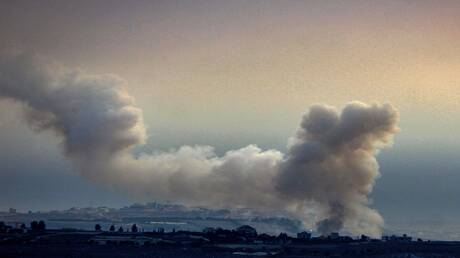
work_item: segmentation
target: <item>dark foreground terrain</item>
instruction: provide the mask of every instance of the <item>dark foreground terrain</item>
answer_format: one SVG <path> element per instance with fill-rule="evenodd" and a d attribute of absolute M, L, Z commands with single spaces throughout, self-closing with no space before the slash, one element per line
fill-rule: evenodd
<path fill-rule="evenodd" d="M 172 246 L 168 247 L 150 246 L 120 246 L 81 244 L 18 244 L 4 245 L 0 246 L 0 257 L 4 258 L 13 257 L 147 257 L 158 258 L 185 257 L 189 258 L 202 257 L 220 257 L 224 258 L 229 257 L 309 257 L 403 257 L 411 258 L 422 257 L 428 258 L 435 257 L 460 257 L 460 244 L 435 244 L 423 245 L 419 244 L 409 245 L 352 245 L 348 244 L 332 245 L 301 245 L 281 248 L 275 252 L 270 253 L 262 250 L 257 251 L 242 247 L 239 251 L 235 249 L 221 248 L 217 248 L 212 246 L 204 247 L 194 247 Z"/>
<path fill-rule="evenodd" d="M 102 231 L 101 227 L 97 224 L 94 231 L 85 231 L 73 229 L 47 230 L 44 223 L 31 223 L 31 229 L 24 226 L 16 227 L 4 226 L 0 236 L 0 258 L 19 257 L 145 257 L 160 258 L 231 257 L 305 257 L 393 257 L 408 258 L 460 257 L 460 242 L 412 240 L 409 236 L 392 236 L 381 239 L 372 239 L 363 235 L 356 239 L 346 236 L 339 236 L 336 232 L 326 237 L 312 237 L 309 232 L 300 232 L 296 238 L 283 234 L 272 236 L 265 234 L 257 234 L 256 230 L 249 226 L 242 226 L 234 230 L 229 230 L 217 228 L 207 228 L 203 232 L 177 231 L 166 232 L 162 229 L 152 232 L 140 232 L 134 224 L 129 232 L 113 227 L 107 231 Z"/>

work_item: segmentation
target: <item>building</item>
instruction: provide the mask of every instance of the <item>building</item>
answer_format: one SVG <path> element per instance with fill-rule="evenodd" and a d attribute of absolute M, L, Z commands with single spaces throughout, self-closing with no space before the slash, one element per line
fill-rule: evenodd
<path fill-rule="evenodd" d="M 384 241 L 388 241 L 405 242 L 410 242 L 412 241 L 412 237 L 408 236 L 405 234 L 401 235 L 403 236 L 390 235 L 392 236 L 383 236 L 382 239 Z"/>
<path fill-rule="evenodd" d="M 340 236 L 338 232 L 332 232 L 331 234 L 330 232 L 329 239 L 334 240 L 340 239 L 339 238 Z"/>
<path fill-rule="evenodd" d="M 239 227 L 236 229 L 236 232 L 242 235 L 250 237 L 256 237 L 257 235 L 257 233 L 256 229 L 248 225 L 244 225 Z"/>
<path fill-rule="evenodd" d="M 207 227 L 203 229 L 203 233 L 209 234 L 213 234 L 217 232 L 217 229 L 212 227 Z"/>
<path fill-rule="evenodd" d="M 297 238 L 300 239 L 311 239 L 311 234 L 310 232 L 302 231 L 304 232 L 297 233 Z"/>
<path fill-rule="evenodd" d="M 361 241 L 370 241 L 371 239 L 369 236 L 362 234 L 360 238 Z"/>

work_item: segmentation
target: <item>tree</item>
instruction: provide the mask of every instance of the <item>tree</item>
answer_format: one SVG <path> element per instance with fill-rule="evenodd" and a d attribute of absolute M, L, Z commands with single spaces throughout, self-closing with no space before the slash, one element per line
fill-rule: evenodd
<path fill-rule="evenodd" d="M 34 231 L 38 231 L 38 222 L 36 221 L 32 221 L 30 224 L 31 230 Z"/>
<path fill-rule="evenodd" d="M 38 223 L 38 230 L 41 231 L 45 231 L 46 227 L 46 225 L 44 221 L 42 220 L 41 219 Z"/>
<path fill-rule="evenodd" d="M 95 227 L 95 231 L 101 231 L 101 225 L 100 224 L 96 224 Z"/>
<path fill-rule="evenodd" d="M 138 233 L 138 228 L 136 224 L 133 224 L 131 228 L 131 231 L 136 233 L 137 231 Z"/>
<path fill-rule="evenodd" d="M 4 222 L 2 221 L 0 221 L 0 232 L 2 233 L 6 230 L 6 226 Z"/>
<path fill-rule="evenodd" d="M 122 233 L 124 231 L 122 226 L 120 226 L 118 230 L 118 232 Z"/>
<path fill-rule="evenodd" d="M 109 230 L 110 232 L 114 232 L 115 230 L 115 226 L 113 225 L 111 225 Z"/>

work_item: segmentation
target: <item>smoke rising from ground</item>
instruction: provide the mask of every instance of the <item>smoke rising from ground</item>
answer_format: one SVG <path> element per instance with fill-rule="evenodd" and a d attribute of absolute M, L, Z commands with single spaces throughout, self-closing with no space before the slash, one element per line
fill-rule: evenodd
<path fill-rule="evenodd" d="M 389 145 L 397 129 L 398 113 L 392 106 L 375 104 L 371 105 L 355 102 L 350 103 L 341 111 L 325 105 L 315 105 L 304 115 L 297 132 L 289 141 L 288 152 L 284 154 L 276 150 L 262 150 L 254 145 L 227 152 L 224 156 L 218 157 L 210 146 L 184 146 L 175 151 L 132 156 L 131 150 L 134 146 L 145 143 L 146 133 L 141 110 L 135 106 L 134 101 L 122 87 L 124 81 L 112 75 L 89 75 L 82 71 L 68 69 L 43 58 L 25 53 L 5 55 L 0 58 L 0 97 L 11 99 L 23 104 L 25 108 L 25 118 L 35 128 L 42 130 L 53 130 L 62 138 L 65 154 L 81 174 L 87 178 L 135 196 L 159 200 L 171 200 L 193 205 L 216 207 L 248 207 L 264 212 L 281 211 L 309 223 L 314 221 L 318 231 L 324 234 L 341 230 L 378 236 L 384 223 L 378 212 L 368 207 L 368 196 L 379 173 L 375 156 L 379 149 Z"/>
<path fill-rule="evenodd" d="M 372 190 L 375 179 L 379 176 L 378 165 L 375 156 L 378 149 L 390 143 L 393 136 L 397 131 L 397 112 L 389 105 L 367 105 L 355 102 L 347 105 L 341 112 L 332 107 L 321 105 L 313 105 L 303 118 L 297 133 L 291 140 L 286 158 L 280 164 L 279 172 L 276 177 L 278 191 L 286 198 L 290 200 L 294 199 L 300 201 L 310 198 L 321 204 L 323 213 L 322 218 L 318 223 L 317 228 L 320 232 L 331 232 L 338 231 L 345 225 L 351 225 L 358 228 L 363 228 L 375 235 L 379 232 L 383 222 L 382 218 L 375 210 L 368 208 L 368 195 Z"/>

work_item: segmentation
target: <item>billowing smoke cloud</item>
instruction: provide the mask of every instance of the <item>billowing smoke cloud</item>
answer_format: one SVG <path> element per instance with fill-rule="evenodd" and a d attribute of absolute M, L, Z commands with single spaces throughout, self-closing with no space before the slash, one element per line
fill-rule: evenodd
<path fill-rule="evenodd" d="M 368 206 L 368 196 L 379 173 L 375 156 L 378 149 L 388 145 L 397 129 L 398 113 L 389 105 L 368 105 L 356 102 L 350 103 L 341 111 L 325 105 L 315 105 L 304 115 L 297 133 L 290 141 L 287 155 L 275 150 L 263 151 L 253 144 L 241 149 L 229 151 L 222 157 L 218 157 L 210 146 L 184 146 L 175 151 L 134 156 L 130 149 L 145 142 L 146 136 L 141 110 L 135 106 L 133 100 L 122 87 L 124 81 L 112 75 L 94 76 L 78 70 L 71 70 L 39 57 L 25 53 L 9 55 L 0 57 L 0 97 L 11 99 L 24 104 L 27 121 L 35 128 L 55 130 L 62 138 L 65 154 L 84 177 L 136 196 L 158 200 L 171 200 L 193 205 L 217 207 L 248 207 L 264 212 L 282 211 L 288 215 L 317 223 L 317 230 L 324 234 L 334 231 L 346 230 L 352 233 L 364 233 L 376 236 L 380 234 L 383 221 L 379 214 Z"/>
<path fill-rule="evenodd" d="M 277 189 L 286 198 L 300 201 L 310 198 L 321 204 L 323 214 L 317 228 L 319 232 L 328 233 L 338 231 L 346 224 L 356 228 L 364 228 L 373 235 L 377 235 L 380 231 L 383 220 L 377 212 L 367 207 L 368 201 L 367 196 L 371 192 L 375 179 L 379 175 L 377 162 L 375 156 L 378 149 L 388 144 L 397 130 L 397 112 L 389 105 L 367 105 L 357 102 L 348 104 L 341 112 L 332 107 L 321 105 L 314 105 L 303 118 L 297 133 L 291 140 L 288 153 L 285 160 L 281 162 L 279 172 L 276 176 Z"/>

